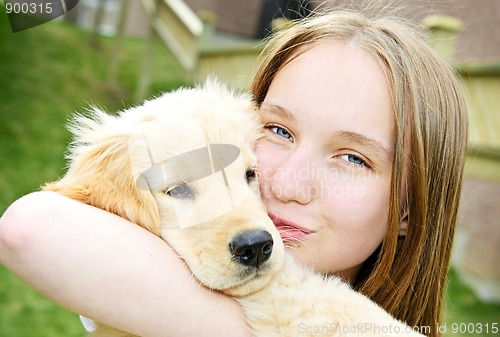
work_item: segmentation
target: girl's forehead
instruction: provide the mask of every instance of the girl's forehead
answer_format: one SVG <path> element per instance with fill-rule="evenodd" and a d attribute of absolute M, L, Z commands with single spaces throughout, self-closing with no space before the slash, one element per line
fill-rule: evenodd
<path fill-rule="evenodd" d="M 278 71 L 270 86 L 263 105 L 272 105 L 284 108 L 291 112 L 304 127 L 310 122 L 319 127 L 337 128 L 343 130 L 353 129 L 357 132 L 362 131 L 371 137 L 376 137 L 380 134 L 384 135 L 386 146 L 392 145 L 395 118 L 393 110 L 392 99 L 384 70 L 376 58 L 356 45 L 330 41 L 303 47 L 287 64 Z"/>
<path fill-rule="evenodd" d="M 302 101 L 321 96 L 322 92 L 327 94 L 325 98 L 333 98 L 331 95 L 337 92 L 349 93 L 344 103 L 357 103 L 349 97 L 354 95 L 365 100 L 374 96 L 391 97 L 384 70 L 377 59 L 362 48 L 354 44 L 334 41 L 323 41 L 301 47 L 288 59 L 277 73 L 271 85 L 283 78 L 287 80 L 286 86 L 299 88 L 306 94 L 312 95 L 299 97 Z"/>

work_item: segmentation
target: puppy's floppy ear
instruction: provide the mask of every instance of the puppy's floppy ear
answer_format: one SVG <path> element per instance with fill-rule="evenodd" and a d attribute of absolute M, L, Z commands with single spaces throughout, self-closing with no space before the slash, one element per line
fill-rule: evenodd
<path fill-rule="evenodd" d="M 127 124 L 123 117 L 114 117 L 94 108 L 90 118 L 78 115 L 73 120 L 69 127 L 74 136 L 68 155 L 70 162 L 68 172 L 61 180 L 45 185 L 42 189 L 56 192 L 78 201 L 109 211 L 127 219 L 147 229 L 156 235 L 160 235 L 158 209 L 155 200 L 149 191 L 144 191 L 138 188 L 132 173 L 129 151 L 129 138 L 133 132 L 133 125 Z"/>

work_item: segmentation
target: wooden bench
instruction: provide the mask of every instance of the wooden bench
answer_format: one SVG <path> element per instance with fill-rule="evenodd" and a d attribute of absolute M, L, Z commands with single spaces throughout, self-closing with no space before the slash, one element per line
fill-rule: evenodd
<path fill-rule="evenodd" d="M 260 40 L 245 39 L 240 37 L 215 32 L 214 24 L 216 19 L 214 14 L 206 12 L 196 14 L 181 0 L 141 0 L 150 19 L 151 27 L 160 38 L 168 49 L 172 52 L 182 68 L 186 73 L 188 80 L 195 82 L 202 82 L 208 75 L 214 75 L 236 87 L 248 89 L 258 66 L 258 56 L 262 49 L 262 44 Z"/>

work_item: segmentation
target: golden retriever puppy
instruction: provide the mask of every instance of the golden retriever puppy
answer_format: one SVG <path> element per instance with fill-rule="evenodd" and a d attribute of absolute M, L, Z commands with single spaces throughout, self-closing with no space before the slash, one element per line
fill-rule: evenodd
<path fill-rule="evenodd" d="M 256 160 L 251 148 L 261 136 L 261 125 L 249 95 L 233 93 L 214 81 L 208 81 L 204 86 L 172 92 L 111 116 L 95 108 L 90 118 L 77 115 L 70 127 L 75 137 L 69 152 L 70 165 L 67 173 L 61 180 L 46 185 L 43 189 L 57 192 L 76 200 L 110 211 L 134 222 L 165 239 L 185 261 L 195 277 L 206 286 L 234 297 L 242 304 L 255 335 L 265 337 L 282 336 L 353 335 L 417 335 L 410 328 L 393 318 L 367 298 L 355 292 L 337 278 L 327 278 L 299 266 L 289 257 L 284 254 L 284 246 L 260 199 L 256 175 Z M 91 336 L 131 336 L 130 334 L 97 324 L 97 329 Z"/>

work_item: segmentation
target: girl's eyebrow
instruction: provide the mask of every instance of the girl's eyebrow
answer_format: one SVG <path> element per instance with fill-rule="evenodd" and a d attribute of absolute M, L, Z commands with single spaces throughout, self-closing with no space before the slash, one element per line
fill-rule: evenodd
<path fill-rule="evenodd" d="M 340 138 L 357 144 L 366 148 L 373 153 L 379 157 L 388 161 L 392 161 L 392 155 L 393 151 L 382 144 L 378 141 L 355 132 L 342 130 L 343 131 L 338 131 L 334 133 L 333 138 Z"/>
<path fill-rule="evenodd" d="M 273 115 L 292 121 L 296 121 L 296 119 L 294 115 L 287 109 L 281 106 L 274 104 L 266 103 L 262 103 L 259 113 L 266 115 Z"/>

